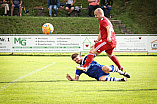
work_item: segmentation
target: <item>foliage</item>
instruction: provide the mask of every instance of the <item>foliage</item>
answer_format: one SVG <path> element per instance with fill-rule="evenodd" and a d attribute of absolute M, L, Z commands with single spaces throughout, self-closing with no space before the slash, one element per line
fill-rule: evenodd
<path fill-rule="evenodd" d="M 47 22 L 51 22 L 50 19 L 53 21 L 53 20 L 57 21 L 53 24 L 60 25 L 55 27 L 57 30 L 59 26 L 62 30 L 67 30 L 65 31 L 55 30 L 55 33 L 59 34 L 62 33 L 68 34 L 77 33 L 77 34 L 81 33 L 86 34 L 91 33 L 97 34 L 98 32 L 98 21 L 95 20 L 97 19 L 89 18 L 88 17 L 88 10 L 82 10 L 81 13 L 80 18 L 71 18 L 73 19 L 67 18 L 60 18 L 66 16 L 66 11 L 61 9 L 58 10 L 58 17 L 54 18 L 49 18 L 48 15 L 48 9 L 44 9 L 44 17 L 37 17 L 37 12 L 39 11 L 33 8 L 36 7 L 40 7 L 47 8 L 47 0 L 24 0 L 22 6 L 27 8 L 29 10 L 29 14 L 25 14 L 23 11 L 23 15 L 22 19 L 18 17 L 0 17 L 0 22 L 2 29 L 0 30 L 0 34 L 4 34 L 3 33 L 7 34 L 16 33 L 27 34 L 31 33 L 34 34 L 38 33 L 37 34 L 41 33 L 40 28 L 43 23 Z M 115 0 L 112 7 L 112 11 L 110 13 L 114 19 L 122 20 L 122 24 L 124 24 L 129 28 L 130 28 L 132 33 L 139 34 L 156 34 L 157 32 L 156 24 L 157 22 L 157 6 L 156 8 L 157 2 L 154 0 Z M 81 3 L 83 7 L 84 8 L 88 8 L 88 1 L 86 0 L 77 0 L 75 6 L 80 6 Z M 120 30 L 116 27 L 114 25 L 114 27 L 116 34 L 121 34 Z M 3 14 L 3 10 L 1 8 L 0 11 L 1 15 Z M 60 3 L 65 1 L 64 0 L 60 0 Z"/>

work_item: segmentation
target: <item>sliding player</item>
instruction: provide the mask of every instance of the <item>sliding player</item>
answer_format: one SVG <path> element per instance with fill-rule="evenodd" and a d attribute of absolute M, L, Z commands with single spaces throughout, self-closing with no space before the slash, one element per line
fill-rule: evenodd
<path fill-rule="evenodd" d="M 93 60 L 90 64 L 87 71 L 85 72 L 86 71 L 76 69 L 75 79 L 74 77 L 73 79 L 69 74 L 67 74 L 66 78 L 71 81 L 78 81 L 81 74 L 84 73 L 88 75 L 90 77 L 94 78 L 99 81 L 125 81 L 128 79 L 127 78 L 131 78 L 129 77 L 131 76 L 127 73 L 120 70 L 114 66 L 113 65 L 109 66 L 106 66 L 98 64 L 97 62 Z M 83 58 L 81 58 L 81 56 L 77 53 L 73 53 L 71 57 L 73 61 L 75 61 L 80 66 L 84 65 L 87 58 L 89 54 L 87 55 Z M 120 78 L 110 77 L 110 72 L 116 72 L 120 74 L 121 75 L 125 76 L 126 78 Z"/>

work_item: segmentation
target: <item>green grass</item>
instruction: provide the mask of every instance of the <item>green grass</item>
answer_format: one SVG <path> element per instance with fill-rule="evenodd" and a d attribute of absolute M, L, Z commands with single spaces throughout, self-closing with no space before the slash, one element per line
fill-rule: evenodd
<path fill-rule="evenodd" d="M 3 25 L 0 30 L 0 34 L 9 34 L 7 33 L 14 34 L 43 34 L 42 29 L 43 24 L 48 23 L 49 23 L 53 24 L 54 28 L 54 34 L 96 34 L 94 33 L 98 34 L 99 32 L 99 22 L 98 20 L 94 18 L 82 17 L 75 17 L 71 18 L 63 17 L 58 17 L 54 18 L 48 17 L 13 17 L 0 17 L 0 24 L 4 24 Z M 118 29 L 119 28 L 115 28 L 115 31 L 120 33 Z"/>
<path fill-rule="evenodd" d="M 156 77 L 157 73 L 157 64 L 156 66 L 157 60 L 157 56 L 117 56 L 121 64 L 125 67 L 127 72 L 132 76 L 127 82 L 100 82 L 85 75 L 81 75 L 80 80 L 76 82 L 66 80 L 66 74 L 68 73 L 73 76 L 75 75 L 75 68 L 76 64 L 71 60 L 70 56 L 63 57 L 49 56 L 0 56 L 0 104 L 19 104 L 30 103 L 45 104 L 43 103 L 50 104 L 78 104 L 82 103 L 91 104 L 96 104 L 100 103 L 105 104 L 153 104 L 157 103 L 157 81 Z M 99 56 L 94 59 L 101 64 L 110 65 L 114 63 L 106 56 Z M 123 77 L 116 73 L 110 75 L 116 77 Z"/>
<path fill-rule="evenodd" d="M 120 1 L 116 0 L 118 1 L 114 2 L 112 13 L 116 19 L 122 20 L 122 23 L 125 24 L 126 24 L 127 28 L 130 28 L 132 33 L 139 34 L 150 34 L 148 33 L 156 34 L 157 32 L 156 26 L 157 20 L 157 7 L 154 5 L 157 5 L 157 2 L 153 0 L 124 0 L 126 1 L 118 0 Z"/>

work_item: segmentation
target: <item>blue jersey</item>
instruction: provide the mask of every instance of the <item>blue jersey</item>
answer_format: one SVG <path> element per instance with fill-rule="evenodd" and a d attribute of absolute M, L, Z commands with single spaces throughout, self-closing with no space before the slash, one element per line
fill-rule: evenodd
<path fill-rule="evenodd" d="M 90 77 L 94 78 L 98 80 L 99 80 L 100 77 L 105 75 L 110 76 L 110 73 L 106 73 L 102 71 L 102 67 L 105 65 L 101 65 L 97 63 L 97 62 L 93 60 L 88 67 L 88 68 L 87 72 L 85 72 L 81 70 L 76 69 L 76 75 L 80 76 L 83 72 L 84 73 Z M 83 58 L 82 65 L 84 65 L 87 57 L 89 55 L 86 56 Z"/>

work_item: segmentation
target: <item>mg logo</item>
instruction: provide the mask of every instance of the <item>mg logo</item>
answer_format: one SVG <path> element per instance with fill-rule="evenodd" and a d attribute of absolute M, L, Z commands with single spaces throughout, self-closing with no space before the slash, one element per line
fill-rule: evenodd
<path fill-rule="evenodd" d="M 14 44 L 18 43 L 22 45 L 22 46 L 26 46 L 26 40 L 25 39 L 21 40 L 21 38 L 16 39 L 18 38 L 14 38 Z"/>

